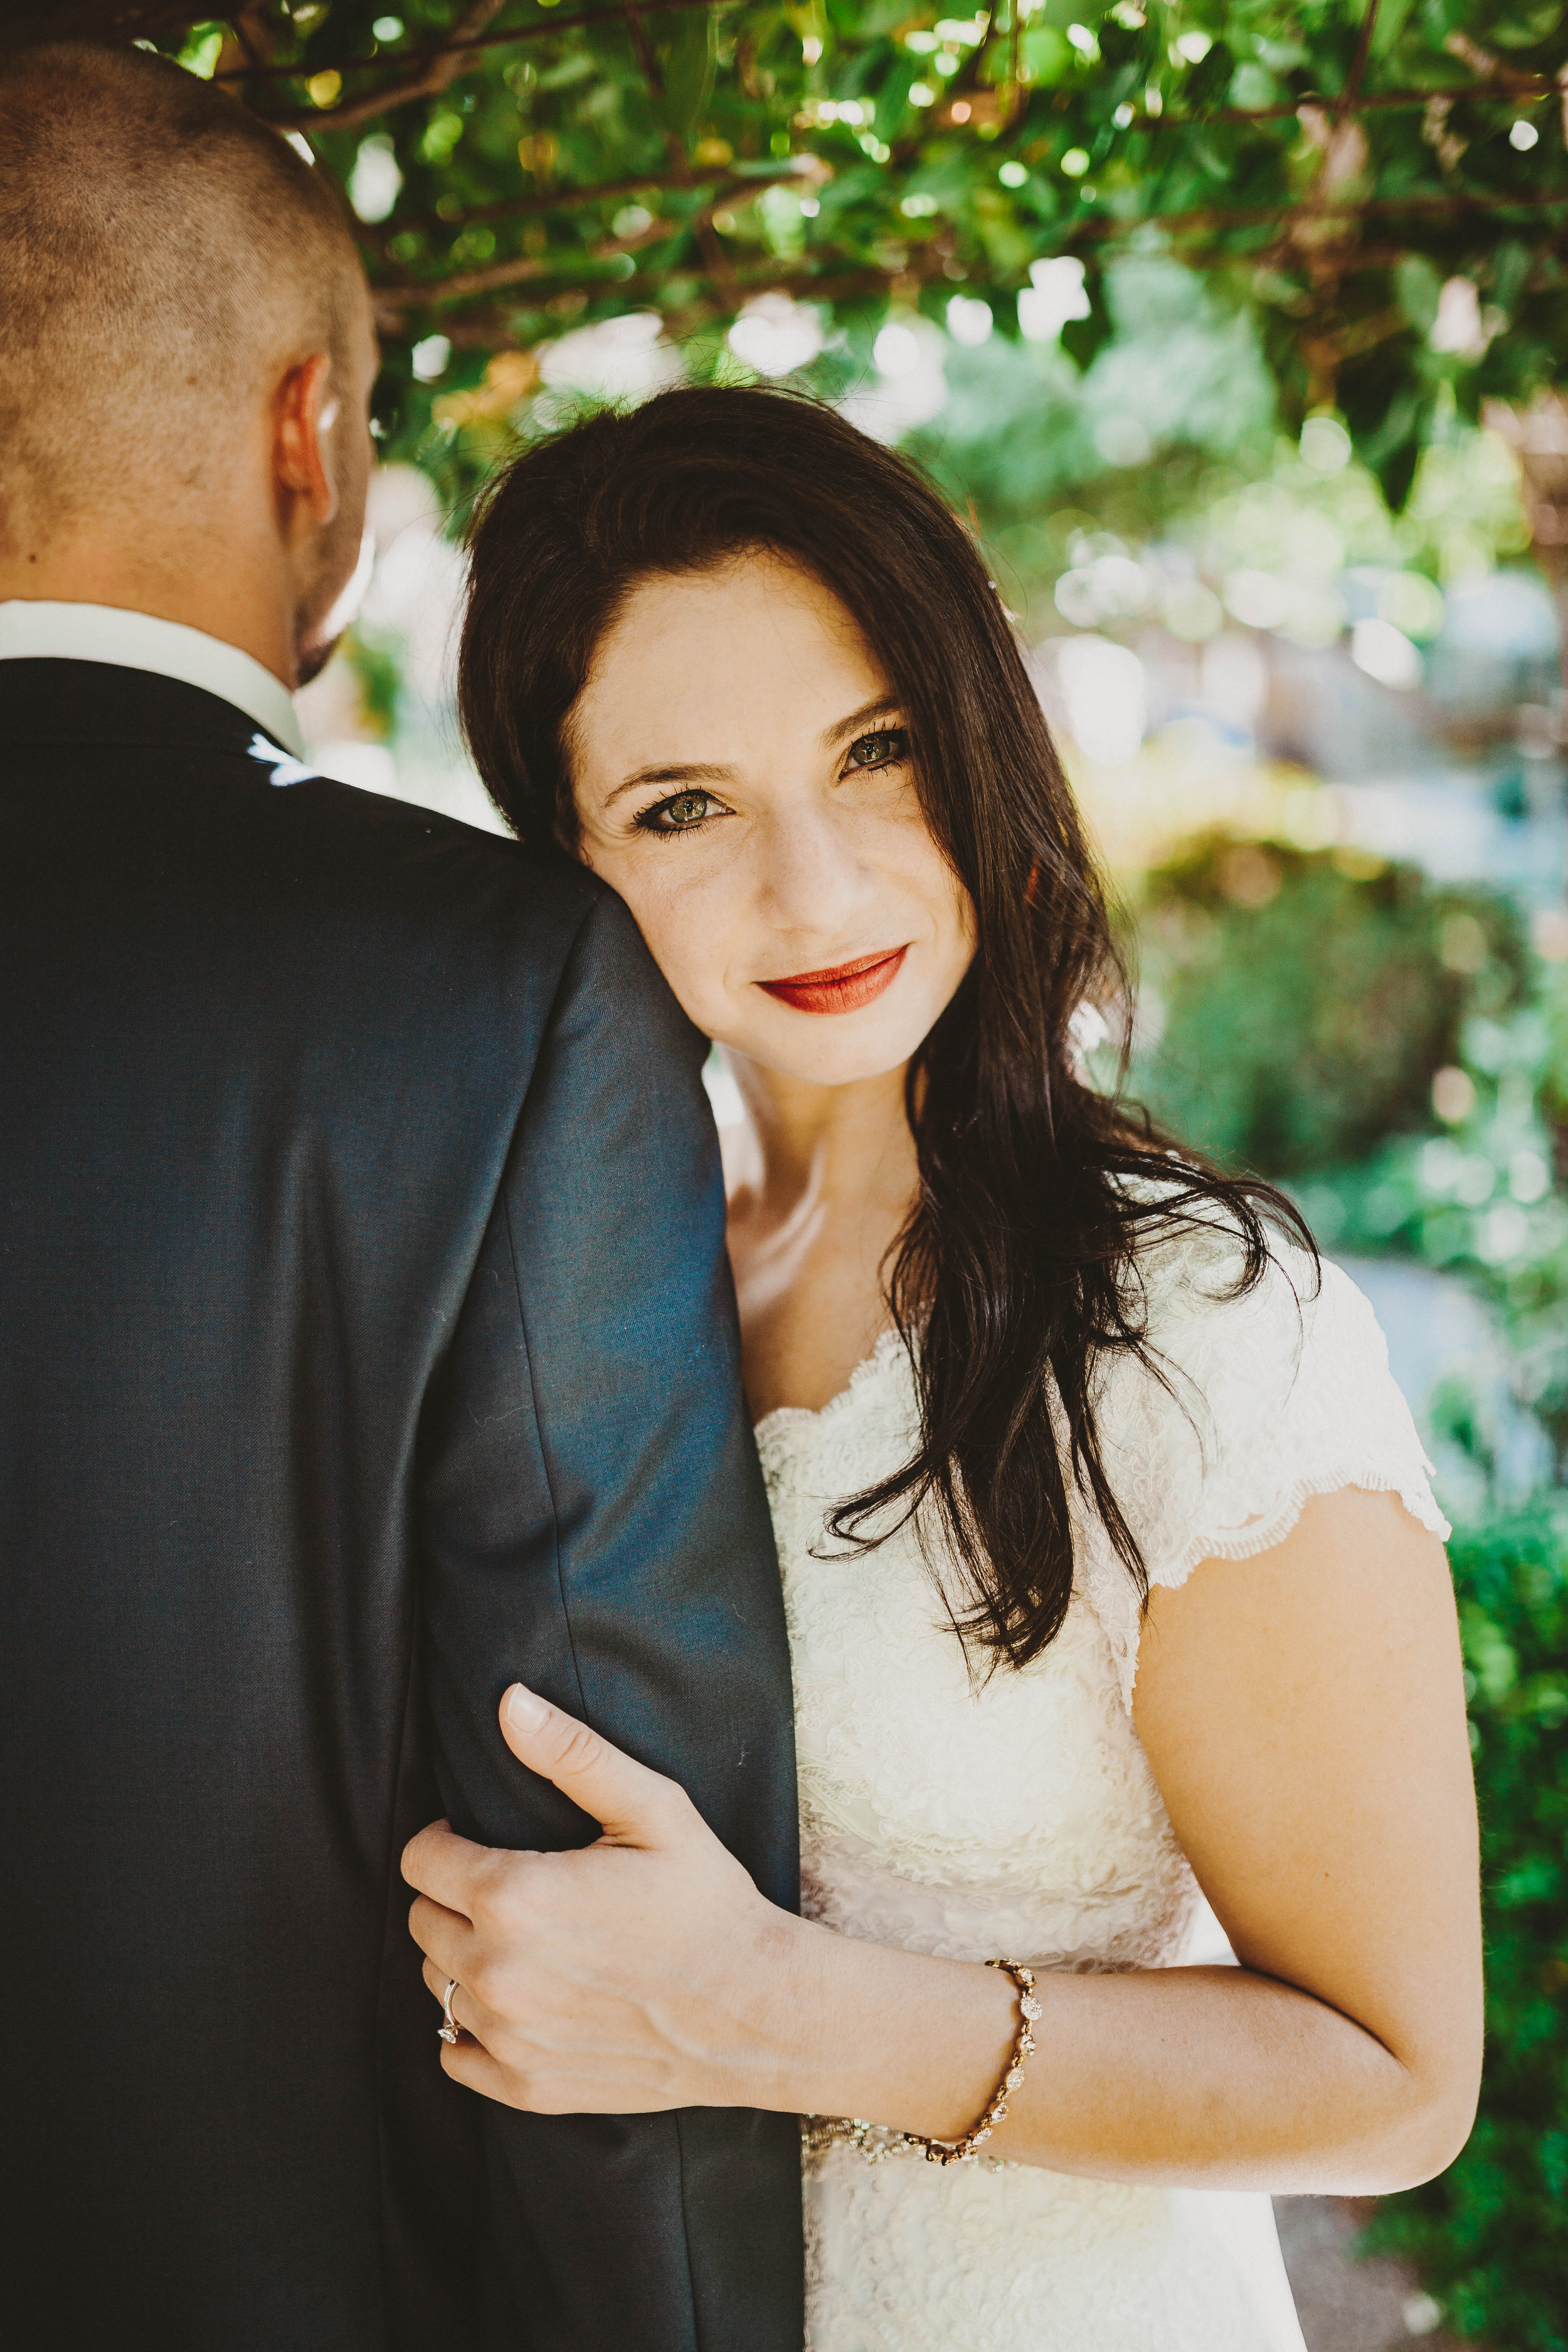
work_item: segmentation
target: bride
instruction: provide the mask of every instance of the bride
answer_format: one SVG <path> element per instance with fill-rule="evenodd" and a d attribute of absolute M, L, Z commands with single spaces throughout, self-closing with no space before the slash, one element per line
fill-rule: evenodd
<path fill-rule="evenodd" d="M 488 1855 L 437 1826 L 409 1848 L 415 1931 L 462 2032 L 443 2063 L 489 2096 L 546 2113 L 737 2104 L 803 2115 L 808 2344 L 816 2352 L 1265 2352 L 1301 2347 L 1265 2192 L 1388 2192 L 1449 2164 L 1470 2127 L 1482 2032 L 1476 1836 L 1454 1610 L 1426 1465 L 1368 1305 L 1267 1187 L 1224 1177 L 1088 1083 L 1078 1049 L 1082 1007 L 1121 1003 L 1105 908 L 1080 824 L 1001 604 L 969 537 L 910 467 L 820 406 L 763 391 L 678 391 L 530 449 L 491 495 L 478 530 L 461 681 L 466 728 L 489 789 L 524 836 L 574 854 L 625 898 L 684 1010 L 723 1050 L 746 1112 L 729 1135 L 730 1235 L 750 1397 L 778 1537 L 795 1678 L 804 1919 L 769 1906 L 678 1790 L 519 1685 L 502 1706 L 510 1745 L 605 1825 L 599 1843 L 568 1856 Z"/>

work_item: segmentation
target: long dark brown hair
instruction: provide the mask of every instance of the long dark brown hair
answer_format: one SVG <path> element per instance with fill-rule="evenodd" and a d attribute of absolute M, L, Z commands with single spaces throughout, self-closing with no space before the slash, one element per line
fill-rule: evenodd
<path fill-rule="evenodd" d="M 1289 1202 L 1260 1182 L 1226 1177 L 1088 1080 L 1072 1024 L 1084 1004 L 1124 1009 L 1131 998 L 1097 867 L 1006 614 L 972 539 L 912 467 L 815 401 L 738 387 L 671 391 L 626 414 L 601 413 L 523 452 L 489 489 L 472 534 L 472 579 L 460 662 L 460 716 L 479 771 L 497 804 L 524 839 L 571 854 L 578 835 L 563 730 L 603 634 L 630 589 L 650 575 L 694 572 L 752 548 L 795 561 L 836 594 L 858 625 L 908 714 L 915 773 L 929 825 L 974 902 L 978 945 L 969 973 L 909 1066 L 905 1103 L 918 1153 L 919 1192 L 886 1274 L 891 1312 L 917 1368 L 920 1444 L 900 1470 L 838 1508 L 834 1533 L 855 1541 L 934 1502 L 952 1548 L 944 1600 L 965 1641 L 1020 1666 L 1039 1654 L 1060 1628 L 1073 1589 L 1072 1487 L 1095 1509 L 1143 1596 L 1145 1564 L 1106 1475 L 1096 1415 L 1097 1370 L 1107 1350 L 1130 1351 L 1164 1379 L 1145 1329 L 1137 1259 L 1153 1234 L 1200 1223 L 1229 1228 L 1241 1252 L 1237 1291 L 1256 1286 L 1269 1261 L 1268 1219 L 1312 1245 Z"/>

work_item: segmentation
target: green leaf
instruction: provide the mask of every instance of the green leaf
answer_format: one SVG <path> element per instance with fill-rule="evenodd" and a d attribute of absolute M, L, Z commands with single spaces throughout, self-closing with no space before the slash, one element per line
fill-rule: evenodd
<path fill-rule="evenodd" d="M 1405 254 L 1396 263 L 1394 273 L 1395 289 L 1401 309 L 1408 321 L 1423 334 L 1427 334 L 1436 320 L 1443 281 L 1441 273 L 1425 255 Z"/>
<path fill-rule="evenodd" d="M 673 16 L 650 16 L 645 20 L 662 75 L 665 91 L 659 111 L 668 128 L 687 138 L 704 113 L 713 87 L 718 51 L 716 17 L 712 8 L 693 8 Z"/>

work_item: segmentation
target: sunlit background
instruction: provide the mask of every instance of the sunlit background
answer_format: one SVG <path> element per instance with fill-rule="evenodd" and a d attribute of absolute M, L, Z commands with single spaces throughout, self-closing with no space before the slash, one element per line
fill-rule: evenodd
<path fill-rule="evenodd" d="M 1543 1333 L 1504 1377 L 1512 1313 L 1565 1248 L 1554 1174 L 1554 1012 L 1566 961 L 1563 710 L 1552 596 L 1531 562 L 1515 455 L 1499 432 L 1458 423 L 1426 452 L 1408 504 L 1395 519 L 1334 417 L 1312 416 L 1293 442 L 1272 429 L 1273 387 L 1237 321 L 1213 316 L 1199 282 L 1164 260 L 1123 263 L 1112 291 L 1121 333 L 1082 373 L 1058 342 L 1083 302 L 1080 264 L 1043 262 L 1018 299 L 1021 341 L 1002 341 L 985 301 L 954 296 L 944 331 L 920 316 L 883 323 L 862 353 L 813 306 L 764 294 L 732 324 L 713 375 L 837 383 L 843 412 L 928 467 L 977 528 L 1019 624 L 1031 670 L 1136 933 L 1142 976 L 1135 1063 L 1138 1091 L 1223 1159 L 1291 1181 L 1326 1246 L 1352 1254 L 1384 1317 L 1400 1370 L 1444 1450 L 1450 1489 L 1469 1499 L 1480 1480 L 1544 1475 L 1552 1442 L 1518 1405 L 1557 1412 L 1563 1370 Z M 406 460 L 384 468 L 371 501 L 376 562 L 352 639 L 303 699 L 313 759 L 336 776 L 500 828 L 459 744 L 452 692 L 465 565 L 433 474 Z M 600 401 L 631 401 L 686 378 L 688 363 L 651 315 L 627 314 L 490 360 L 479 383 L 435 398 L 427 456 L 496 457 Z M 1495 1465 L 1431 1419 L 1436 1393 L 1480 1359 Z M 1473 307 L 1437 289 L 1431 336 L 1481 332 Z M 355 199 L 385 203 L 384 152 L 364 143 Z M 451 347 L 437 336 L 416 348 L 415 372 L 438 383 Z M 1168 479 L 1148 463 L 1162 446 L 1175 450 Z"/>
<path fill-rule="evenodd" d="M 461 455 L 463 476 L 601 400 L 633 401 L 689 374 L 806 383 L 930 469 L 978 530 L 1133 930 L 1140 971 L 1135 1089 L 1219 1157 L 1290 1181 L 1326 1245 L 1352 1256 L 1382 1311 L 1403 1379 L 1428 1416 L 1455 1497 L 1554 1468 L 1561 1367 L 1542 1339 L 1512 1361 L 1513 1312 L 1565 1247 L 1554 1160 L 1553 1008 L 1567 958 L 1563 695 L 1552 597 L 1531 560 L 1516 457 L 1501 433 L 1454 420 L 1425 452 L 1409 501 L 1396 518 L 1331 415 L 1280 436 L 1270 381 L 1240 321 L 1215 313 L 1196 277 L 1159 257 L 1122 262 L 1113 275 L 1117 338 L 1082 372 L 1058 341 L 1084 303 L 1082 266 L 1068 258 L 1037 264 L 1005 340 L 985 300 L 955 295 L 943 328 L 918 314 L 882 322 L 861 351 L 824 310 L 775 293 L 753 300 L 695 367 L 651 314 L 625 314 L 489 360 L 479 380 L 435 397 L 424 459 L 384 467 L 371 502 L 376 557 L 361 616 L 343 651 L 303 699 L 313 759 L 345 780 L 500 827 L 460 747 L 452 702 L 463 585 L 460 522 L 438 492 L 444 457 Z M 1490 1460 L 1432 1419 L 1436 1393 L 1482 1358 Z M 1436 341 L 1485 331 L 1472 305 L 1437 287 L 1428 331 Z M 352 186 L 357 203 L 388 203 L 390 154 L 367 140 Z M 415 373 L 439 385 L 452 349 L 437 335 L 415 349 Z"/>

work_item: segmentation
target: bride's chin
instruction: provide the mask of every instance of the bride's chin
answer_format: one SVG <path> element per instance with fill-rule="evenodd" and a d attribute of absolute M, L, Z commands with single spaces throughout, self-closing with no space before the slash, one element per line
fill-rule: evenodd
<path fill-rule="evenodd" d="M 759 1068 L 797 1083 L 831 1087 L 851 1085 L 883 1076 L 902 1068 L 921 1040 L 886 1035 L 856 1037 L 805 1034 L 799 1036 L 753 1035 L 720 1041 L 730 1052 L 742 1055 Z M 843 1016 L 798 1016 L 804 1028 L 806 1020 L 826 1032 Z"/>

